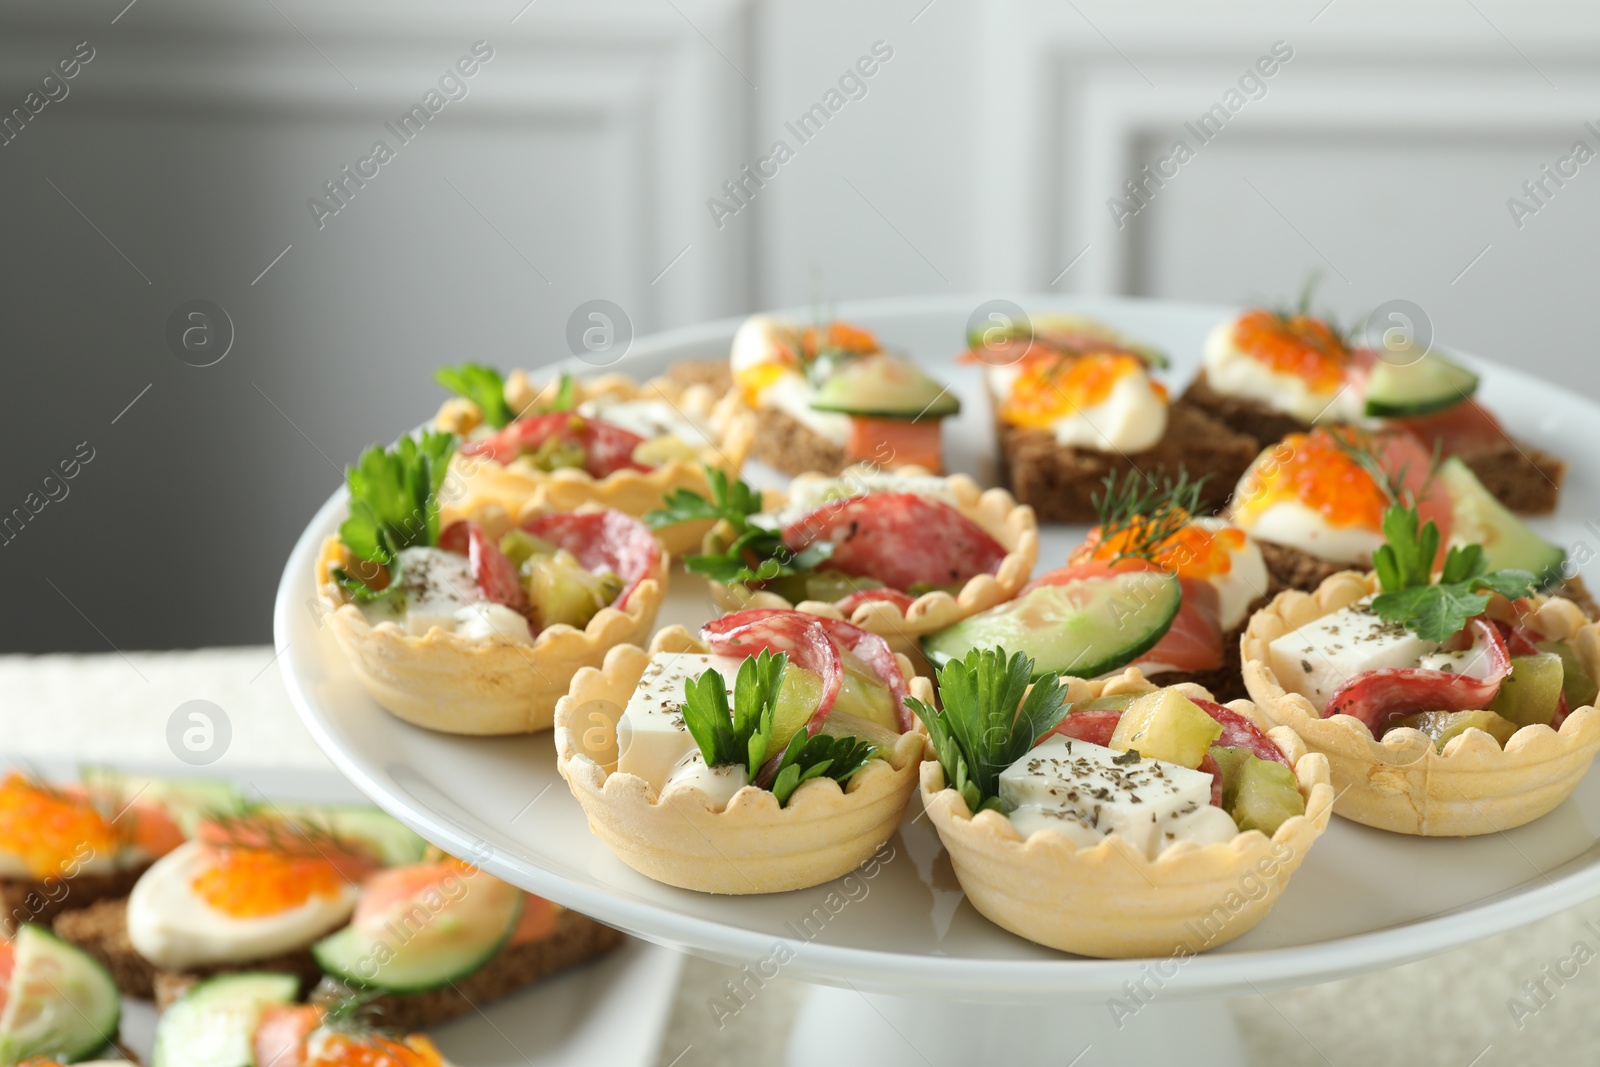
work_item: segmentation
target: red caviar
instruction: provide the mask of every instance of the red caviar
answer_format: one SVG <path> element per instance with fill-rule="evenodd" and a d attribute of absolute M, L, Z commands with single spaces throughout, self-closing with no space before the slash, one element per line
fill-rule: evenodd
<path fill-rule="evenodd" d="M 314 854 L 300 854 L 266 849 L 222 847 L 209 850 L 209 864 L 192 882 L 193 890 L 212 907 L 236 918 L 253 918 L 281 913 L 304 904 L 313 897 L 337 897 L 345 883 L 344 877 L 333 861 Z"/>
<path fill-rule="evenodd" d="M 1240 488 L 1240 516 L 1256 516 L 1275 503 L 1294 500 L 1318 512 L 1330 525 L 1380 531 L 1383 514 L 1389 502 L 1384 491 L 1367 469 L 1355 460 L 1325 431 L 1289 434 L 1250 470 Z"/>
<path fill-rule="evenodd" d="M 1095 352 L 1076 356 L 1048 353 L 1041 357 L 1027 359 L 1002 406 L 1001 416 L 1012 425 L 1041 429 L 1047 428 L 1061 417 L 1105 402 L 1118 382 L 1132 373 L 1144 371 L 1144 362 L 1136 356 L 1117 352 Z M 1151 382 L 1151 386 L 1164 403 L 1167 393 L 1161 383 Z"/>
<path fill-rule="evenodd" d="M 1232 527 L 1214 530 L 1188 523 L 1175 533 L 1164 539 L 1153 552 L 1153 563 L 1181 577 L 1202 580 L 1229 573 L 1232 566 L 1231 554 L 1243 548 L 1246 538 L 1245 531 Z M 1146 535 L 1142 527 L 1134 526 L 1103 541 L 1100 527 L 1092 529 L 1084 543 L 1073 550 L 1068 559 L 1069 566 L 1095 560 L 1108 561 L 1144 540 Z"/>
<path fill-rule="evenodd" d="M 1349 353 L 1341 338 L 1325 323 L 1311 316 L 1298 314 L 1286 317 L 1265 309 L 1246 312 L 1235 324 L 1233 338 L 1236 347 L 1274 371 L 1295 375 L 1305 381 L 1312 389 L 1325 392 L 1344 384 Z"/>
<path fill-rule="evenodd" d="M 104 816 L 89 799 L 80 794 L 55 789 L 33 781 L 21 774 L 13 772 L 0 781 L 0 850 L 18 857 L 32 876 L 42 878 L 61 873 L 62 868 L 74 859 L 82 861 L 94 855 L 112 857 L 118 849 L 118 835 Z"/>

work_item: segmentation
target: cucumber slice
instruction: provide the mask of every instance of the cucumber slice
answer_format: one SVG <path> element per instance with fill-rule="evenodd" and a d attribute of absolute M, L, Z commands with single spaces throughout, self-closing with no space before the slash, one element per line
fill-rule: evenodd
<path fill-rule="evenodd" d="M 1136 571 L 1040 586 L 1011 602 L 970 617 L 922 639 L 922 648 L 935 668 L 965 656 L 972 648 L 1000 647 L 1009 653 L 1024 652 L 1035 661 L 1035 677 L 1058 673 L 1090 678 L 1120 668 L 1155 646 L 1170 627 L 1181 606 L 1181 585 L 1176 577 L 1163 571 Z"/>
<path fill-rule="evenodd" d="M 1447 408 L 1472 396 L 1480 380 L 1475 373 L 1447 359 L 1436 351 L 1431 351 L 1413 363 L 1398 365 L 1378 359 L 1371 372 L 1367 387 L 1365 415 L 1375 417 L 1405 417 L 1422 415 Z"/>
<path fill-rule="evenodd" d="M 815 410 L 867 417 L 911 419 L 938 419 L 958 414 L 960 401 L 951 391 L 925 374 L 912 362 L 885 354 L 879 354 L 849 361 L 823 381 L 809 405 Z"/>
<path fill-rule="evenodd" d="M 117 1037 L 121 1014 L 121 995 L 110 973 L 93 957 L 37 925 L 23 924 L 14 939 L 14 958 L 4 1010 L 0 1014 L 0 1063 L 10 1064 L 37 1057 L 73 1062 L 103 1050 Z"/>
<path fill-rule="evenodd" d="M 171 816 L 186 836 L 193 836 L 199 823 L 205 819 L 231 816 L 243 813 L 249 806 L 244 794 L 235 784 L 219 780 L 162 778 L 131 774 L 105 766 L 84 766 L 80 773 L 83 784 L 93 794 L 112 798 L 115 810 L 120 811 L 124 805 L 136 801 L 157 804 Z"/>
<path fill-rule="evenodd" d="M 1453 515 L 1451 543 L 1455 545 L 1477 543 L 1482 545 L 1489 569 L 1517 568 L 1534 573 L 1541 590 L 1564 581 L 1565 549 L 1544 540 L 1489 493 L 1468 466 L 1457 457 L 1450 457 L 1441 464 L 1437 475 L 1451 495 Z"/>
<path fill-rule="evenodd" d="M 518 924 L 526 899 L 524 892 L 481 872 L 456 876 L 454 893 L 444 881 L 424 888 L 410 901 L 397 904 L 393 916 L 378 929 L 352 924 L 313 944 L 311 951 L 322 969 L 354 986 L 400 993 L 422 992 L 439 988 L 474 973 L 502 950 Z"/>
<path fill-rule="evenodd" d="M 263 972 L 244 972 L 208 978 L 196 984 L 160 1016 L 150 1061 L 151 1067 L 255 1067 L 254 1039 L 264 1013 L 271 1006 L 294 1003 L 300 982 L 295 975 Z"/>
<path fill-rule="evenodd" d="M 376 807 L 352 806 L 281 805 L 267 807 L 261 814 L 279 815 L 313 833 L 320 833 L 364 845 L 371 849 L 379 861 L 386 866 L 398 866 L 421 862 L 428 846 L 424 839 Z"/>

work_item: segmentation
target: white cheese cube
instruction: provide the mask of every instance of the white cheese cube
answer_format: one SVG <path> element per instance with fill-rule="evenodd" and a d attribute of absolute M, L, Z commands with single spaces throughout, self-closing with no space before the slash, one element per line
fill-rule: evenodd
<path fill-rule="evenodd" d="M 634 774 L 650 783 L 659 795 L 682 759 L 699 749 L 682 718 L 686 681 L 714 669 L 725 677 L 729 706 L 733 703 L 733 686 L 743 658 L 679 653 L 659 653 L 652 658 L 625 709 L 618 726 L 618 772 Z"/>
<path fill-rule="evenodd" d="M 1029 806 L 1051 808 L 1079 815 L 1085 824 L 1105 834 L 1117 833 L 1152 859 L 1163 845 L 1162 831 L 1175 818 L 1209 805 L 1212 779 L 1209 774 L 1154 759 L 1130 759 L 1131 754 L 1055 735 L 1025 755 L 1000 774 L 999 795 L 1007 811 Z"/>
<path fill-rule="evenodd" d="M 1330 698 L 1344 683 L 1362 673 L 1379 669 L 1416 667 L 1423 656 L 1437 650 L 1437 643 L 1424 640 L 1399 625 L 1387 622 L 1371 612 L 1365 600 L 1313 621 L 1274 640 L 1269 647 L 1269 663 L 1283 689 L 1306 696 L 1321 712 Z"/>
<path fill-rule="evenodd" d="M 780 529 L 800 520 L 830 502 L 878 492 L 909 493 L 955 506 L 955 497 L 944 477 L 928 475 L 914 476 L 875 471 L 849 473 L 841 477 L 798 482 L 791 487 L 790 496 L 781 510 L 752 517 L 753 523 L 769 528 Z"/>
<path fill-rule="evenodd" d="M 704 424 L 681 409 L 662 399 L 643 399 L 626 401 L 605 397 L 579 404 L 577 410 L 580 415 L 597 419 L 633 433 L 647 440 L 668 435 L 674 436 L 685 443 L 697 447 L 712 443 L 710 431 Z"/>
<path fill-rule="evenodd" d="M 425 635 L 433 626 L 453 632 L 457 624 L 456 611 L 481 599 L 467 556 L 437 548 L 415 547 L 402 550 L 398 555 L 400 573 L 399 584 L 405 595 L 405 627 L 413 635 Z"/>

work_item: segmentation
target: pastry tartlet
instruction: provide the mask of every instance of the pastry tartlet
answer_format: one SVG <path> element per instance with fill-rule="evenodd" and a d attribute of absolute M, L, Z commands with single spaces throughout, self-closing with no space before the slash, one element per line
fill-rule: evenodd
<path fill-rule="evenodd" d="M 659 551 L 642 558 L 636 574 L 625 576 L 630 585 L 613 605 L 600 608 L 582 629 L 560 623 L 541 629 L 528 644 L 497 632 L 471 637 L 437 626 L 418 636 L 393 621 L 370 621 L 333 573 L 350 565 L 349 553 L 337 538 L 328 538 L 316 565 L 317 594 L 329 627 L 361 683 L 375 701 L 400 718 L 415 725 L 455 734 L 485 735 L 533 732 L 550 728 L 556 705 L 578 670 L 599 665 L 611 648 L 642 642 L 651 631 L 667 590 L 668 556 Z M 511 520 L 493 504 L 476 513 L 487 534 L 496 540 L 511 528 Z"/>
<path fill-rule="evenodd" d="M 1348 715 L 1321 716 L 1309 698 L 1285 689 L 1271 666 L 1268 646 L 1274 640 L 1379 591 L 1378 578 L 1345 571 L 1327 578 L 1312 594 L 1286 591 L 1251 619 L 1241 643 L 1245 684 L 1263 716 L 1274 724 L 1292 727 L 1312 750 L 1326 755 L 1338 796 L 1335 813 L 1363 824 L 1396 832 L 1427 836 L 1466 836 L 1502 831 L 1539 819 L 1566 799 L 1588 770 L 1600 746 L 1600 713 L 1592 706 L 1571 709 L 1558 730 L 1546 725 L 1521 726 L 1503 746 L 1483 730 L 1469 729 L 1448 741 L 1440 752 L 1432 739 L 1414 728 L 1391 728 L 1378 740 L 1365 723 Z M 1551 640 L 1568 640 L 1589 673 L 1600 678 L 1600 624 L 1587 620 L 1576 606 L 1561 597 L 1532 597 L 1534 619 Z"/>
<path fill-rule="evenodd" d="M 1000 545 L 1005 554 L 992 572 L 970 577 L 958 591 L 935 590 L 918 595 L 879 599 L 871 594 L 850 596 L 834 602 L 802 599 L 797 605 L 773 590 L 710 581 L 712 601 L 726 613 L 747 608 L 797 609 L 826 617 L 842 619 L 885 638 L 894 650 L 917 662 L 921 656 L 916 639 L 1012 599 L 1028 581 L 1038 557 L 1039 532 L 1032 508 L 1019 504 L 1006 489 L 981 489 L 972 479 L 960 474 L 941 478 L 952 507 Z M 764 511 L 777 512 L 792 498 L 806 491 L 806 487 L 859 479 L 868 493 L 878 483 L 932 478 L 922 467 L 904 467 L 885 477 L 869 466 L 850 467 L 836 478 L 812 472 L 795 477 L 788 491 L 767 490 L 762 493 Z M 722 547 L 722 532 L 715 528 L 705 538 L 703 549 L 714 552 Z M 881 551 L 894 554 L 896 547 L 885 544 Z"/>
<path fill-rule="evenodd" d="M 647 470 L 621 469 L 597 478 L 581 468 L 567 467 L 545 471 L 518 464 L 503 464 L 486 455 L 470 455 L 470 444 L 457 451 L 441 498 L 443 522 L 449 523 L 495 503 L 514 516 L 528 509 L 571 511 L 589 503 L 639 517 L 659 506 L 665 494 L 680 488 L 706 493 L 706 466 L 737 475 L 749 453 L 754 433 L 754 420 L 734 396 L 720 397 L 706 385 L 681 385 L 664 377 L 637 383 L 623 374 L 612 373 L 586 380 L 572 380 L 576 405 L 597 401 L 663 401 L 685 417 L 710 427 L 713 439 L 709 446 L 667 457 Z M 559 383 L 536 386 L 523 371 L 513 371 L 504 382 L 505 402 L 513 413 L 535 410 L 555 397 Z M 434 421 L 435 428 L 469 439 L 482 425 L 482 412 L 475 402 L 457 396 L 443 403 Z M 662 543 L 673 554 L 694 550 L 711 524 L 689 524 L 663 532 Z"/>
<path fill-rule="evenodd" d="M 580 669 L 555 711 L 557 768 L 584 809 L 592 831 L 626 864 L 656 881 L 695 891 L 725 894 L 775 893 L 810 887 L 844 875 L 868 859 L 895 832 L 914 788 L 926 738 L 920 731 L 905 732 L 843 787 L 828 777 L 804 782 L 783 807 L 771 791 L 748 785 L 738 790 L 721 811 L 703 791 L 671 783 L 660 796 L 645 778 L 615 770 L 619 759 L 618 725 L 653 656 L 659 653 L 705 653 L 709 646 L 677 625 L 658 631 L 648 650 L 630 645 L 611 649 L 601 667 Z M 913 694 L 931 701 L 933 687 L 924 679 L 912 677 L 909 662 L 896 658 Z"/>
<path fill-rule="evenodd" d="M 1265 733 L 1290 763 L 1306 810 L 1284 821 L 1270 838 L 1258 830 L 1241 832 L 1230 841 L 1203 845 L 1185 839 L 1169 844 L 1152 859 L 1116 832 L 1085 848 L 1055 830 L 1037 830 L 1025 839 L 1006 816 L 990 809 L 973 816 L 963 796 L 947 784 L 941 763 L 930 759 L 922 764 L 920 780 L 923 804 L 948 853 L 961 887 L 980 913 L 1003 928 L 1044 946 L 1101 959 L 1196 953 L 1230 941 L 1251 929 L 1267 914 L 1331 817 L 1333 796 L 1325 757 L 1308 751 L 1294 731 L 1275 726 Z M 1065 679 L 1068 701 L 1075 705 L 1115 694 L 1142 694 L 1157 690 L 1135 667 L 1115 677 L 1096 681 Z M 1225 707 L 1265 729 L 1269 724 L 1248 701 L 1234 701 Z M 1202 687 L 1187 684 L 1171 687 L 1195 698 L 1210 699 Z"/>

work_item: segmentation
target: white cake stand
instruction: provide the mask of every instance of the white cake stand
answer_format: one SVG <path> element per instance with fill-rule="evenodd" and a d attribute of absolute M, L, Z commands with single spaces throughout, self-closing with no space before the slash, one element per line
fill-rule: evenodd
<path fill-rule="evenodd" d="M 794 1064 L 1148 1063 L 1165 1054 L 1190 1063 L 1238 1063 L 1244 1058 L 1223 997 L 1334 979 L 1415 960 L 1538 919 L 1600 894 L 1600 778 L 1591 774 L 1564 805 L 1529 827 L 1473 839 L 1429 840 L 1383 833 L 1335 818 L 1271 914 L 1249 934 L 1195 959 L 1103 961 L 1074 957 L 1035 946 L 990 924 L 964 899 L 939 841 L 915 805 L 875 865 L 815 889 L 758 897 L 713 897 L 656 884 L 621 864 L 588 830 L 581 810 L 555 771 L 551 736 L 473 739 L 430 733 L 390 717 L 362 691 L 320 620 L 313 592 L 313 560 L 345 511 L 341 490 L 313 517 L 286 565 L 275 608 L 275 641 L 293 702 L 320 746 L 359 789 L 418 832 L 455 854 L 479 856 L 493 874 L 651 941 L 748 969 L 721 1004 L 727 1026 L 773 976 L 816 983 L 788 1049 Z M 962 414 L 946 426 L 950 466 L 993 485 L 992 431 L 975 370 L 953 364 L 970 315 L 987 297 L 876 301 L 840 308 L 840 317 L 874 328 L 888 345 L 914 353 L 966 400 Z M 1230 312 L 1228 308 L 1159 302 L 1020 297 L 1026 310 L 1088 313 L 1164 348 L 1173 356 L 1172 382 L 1188 381 L 1206 331 Z M 1471 361 L 1483 374 L 1483 393 L 1516 434 L 1561 455 L 1584 427 L 1600 423 L 1600 406 L 1502 367 Z M 737 322 L 726 321 L 641 341 L 616 368 L 644 378 L 678 359 L 723 357 Z M 1569 477 L 1560 517 L 1538 523 L 1545 534 L 1571 544 L 1588 535 L 1574 516 L 1600 514 L 1600 489 L 1591 467 L 1579 466 Z M 660 622 L 696 627 L 716 612 L 699 580 L 678 571 Z M 1058 566 L 1083 531 L 1060 526 L 1044 532 L 1040 567 Z M 747 477 L 781 485 L 773 473 L 754 469 Z"/>

